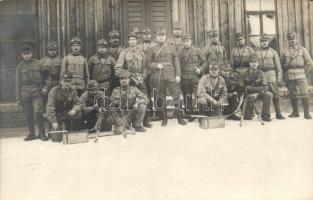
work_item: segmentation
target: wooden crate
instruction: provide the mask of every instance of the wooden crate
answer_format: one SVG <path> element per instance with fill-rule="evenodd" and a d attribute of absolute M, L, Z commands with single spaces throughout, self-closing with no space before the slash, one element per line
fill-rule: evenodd
<path fill-rule="evenodd" d="M 225 127 L 225 117 L 223 116 L 219 116 L 215 117 L 200 117 L 199 120 L 199 124 L 200 128 L 206 129 L 223 128 Z"/>
<path fill-rule="evenodd" d="M 81 131 L 77 132 L 67 132 L 63 134 L 63 144 L 72 144 L 88 142 L 88 133 L 85 131 Z"/>

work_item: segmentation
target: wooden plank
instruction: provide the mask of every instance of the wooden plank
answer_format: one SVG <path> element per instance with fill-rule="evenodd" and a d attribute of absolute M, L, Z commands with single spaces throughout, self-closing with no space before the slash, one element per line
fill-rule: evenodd
<path fill-rule="evenodd" d="M 172 9 L 173 7 L 172 12 L 172 17 L 173 21 L 178 21 L 179 20 L 178 15 L 179 17 L 178 2 L 179 4 L 178 0 L 173 0 L 172 3 Z"/>
<path fill-rule="evenodd" d="M 277 24 L 278 32 L 277 34 L 279 43 L 279 47 L 278 51 L 280 54 L 283 50 L 284 46 L 284 40 L 283 40 L 285 32 L 284 34 L 283 29 L 284 31 L 283 26 L 283 17 L 282 4 L 284 0 L 277 0 Z"/>
<path fill-rule="evenodd" d="M 51 30 L 50 15 L 50 0 L 47 0 L 47 13 L 46 11 L 47 19 L 47 29 L 48 27 L 47 35 L 48 33 L 47 38 L 49 42 L 51 39 Z"/>
<path fill-rule="evenodd" d="M 313 56 L 313 1 L 309 1 L 309 16 L 310 24 L 309 22 L 310 26 L 310 42 L 311 52 L 311 56 Z"/>
<path fill-rule="evenodd" d="M 190 32 L 189 29 L 190 31 L 189 22 L 189 10 L 188 3 L 187 1 L 189 0 L 180 0 L 179 3 L 180 15 L 179 19 L 181 23 L 184 27 L 185 31 L 189 33 Z"/>
<path fill-rule="evenodd" d="M 295 18 L 295 5 L 294 0 L 289 0 L 287 1 L 288 17 L 288 29 L 289 31 L 287 32 L 294 32 L 296 28 L 295 23 L 296 23 Z"/>
<path fill-rule="evenodd" d="M 310 41 L 310 33 L 309 26 L 310 28 L 309 17 L 309 5 L 308 0 L 302 0 L 302 15 L 303 29 L 302 27 L 303 33 L 303 44 L 309 51 L 311 50 Z"/>
<path fill-rule="evenodd" d="M 56 5 L 57 3 L 56 14 L 57 12 L 56 16 L 57 30 L 57 34 L 58 50 L 59 54 L 61 54 L 61 43 L 60 28 L 61 30 L 60 21 L 61 17 L 60 16 L 60 0 L 57 0 Z"/>
<path fill-rule="evenodd" d="M 61 47 L 62 51 L 62 56 L 64 57 L 67 53 L 68 52 L 67 49 L 68 49 L 67 42 L 66 25 L 66 15 L 65 11 L 66 3 L 65 1 L 60 1 L 61 5 L 61 28 L 62 32 L 61 37 L 62 35 L 61 44 L 60 42 L 62 49 Z"/>
<path fill-rule="evenodd" d="M 47 0 L 42 0 L 41 2 L 41 6 L 42 22 L 41 24 L 42 28 L 42 39 L 41 37 L 42 41 L 42 52 L 41 56 L 44 57 L 42 56 L 46 55 L 46 46 L 48 38 L 48 34 L 47 19 L 47 14 L 46 16 L 47 10 Z"/>
<path fill-rule="evenodd" d="M 220 28 L 221 38 L 221 43 L 224 45 L 227 52 L 227 55 L 229 55 L 229 22 L 228 9 L 229 11 L 227 0 L 221 0 L 220 3 L 220 18 L 221 24 Z"/>
<path fill-rule="evenodd" d="M 302 44 L 304 43 L 303 40 L 303 29 L 302 14 L 303 16 L 302 9 L 301 0 L 294 0 L 295 10 L 295 30 L 296 32 L 300 43 Z"/>
<path fill-rule="evenodd" d="M 231 48 L 235 47 L 236 43 L 235 42 L 235 35 L 236 31 L 235 26 L 235 15 L 234 11 L 235 11 L 234 5 L 234 1 L 232 0 L 227 0 L 228 4 L 228 13 L 229 29 L 229 48 L 228 46 L 229 50 L 228 50 L 230 53 L 231 49 Z"/>
<path fill-rule="evenodd" d="M 78 15 L 79 29 L 80 37 L 82 40 L 82 44 L 84 49 L 86 45 L 85 43 L 86 39 L 85 21 L 85 7 L 86 1 L 84 0 L 78 0 L 79 4 L 78 3 L 78 8 L 79 12 L 78 10 L 79 17 Z M 84 52 L 83 50 L 82 52 Z"/>
<path fill-rule="evenodd" d="M 283 36 L 282 40 L 283 38 L 283 44 L 284 48 L 283 49 L 287 48 L 288 45 L 287 34 L 289 31 L 289 27 L 288 22 L 289 18 L 288 11 L 287 1 L 283 0 L 281 1 L 282 3 L 282 14 L 281 19 L 282 17 L 282 24 L 283 30 L 282 32 Z M 282 53 L 285 51 L 283 50 L 281 53 Z"/>
<path fill-rule="evenodd" d="M 85 22 L 86 29 L 85 27 L 86 33 L 86 57 L 90 57 L 93 53 L 91 52 L 94 52 L 95 27 L 94 18 L 94 4 L 90 2 L 91 3 L 85 4 L 85 16 L 86 24 Z"/>
<path fill-rule="evenodd" d="M 198 31 L 199 39 L 199 43 L 198 43 L 200 47 L 203 47 L 205 44 L 205 34 L 204 17 L 204 13 L 203 0 L 198 0 L 197 8 L 196 12 L 198 13 L 197 19 L 198 23 L 198 27 L 199 33 Z"/>
<path fill-rule="evenodd" d="M 77 17 L 76 19 L 77 15 L 76 13 L 77 11 L 76 4 L 76 0 L 68 0 L 68 7 L 69 5 L 67 12 L 69 12 L 68 14 L 69 18 L 68 21 L 70 38 L 75 37 L 73 36 L 78 36 L 77 23 Z"/>
<path fill-rule="evenodd" d="M 213 25 L 213 29 L 218 29 L 219 31 L 220 27 L 220 22 L 219 7 L 219 0 L 212 0 L 212 5 L 213 3 L 212 8 L 213 6 L 212 10 L 212 14 L 213 16 L 212 15 Z"/>
<path fill-rule="evenodd" d="M 234 0 L 234 5 L 235 11 L 234 9 L 235 17 L 235 28 L 236 32 L 240 32 L 244 31 L 242 29 L 242 2 L 241 0 Z"/>
<path fill-rule="evenodd" d="M 194 23 L 195 19 L 194 12 L 194 5 L 193 1 L 186 1 L 186 7 L 188 11 L 188 21 L 189 23 L 188 24 L 189 32 L 192 36 L 193 34 L 194 41 L 196 42 L 195 26 Z"/>
<path fill-rule="evenodd" d="M 50 22 L 50 40 L 58 41 L 57 40 L 57 28 L 58 30 L 57 23 L 57 0 L 48 0 L 50 1 L 49 6 L 50 4 L 49 8 L 50 7 L 49 12 L 50 20 L 49 18 Z"/>

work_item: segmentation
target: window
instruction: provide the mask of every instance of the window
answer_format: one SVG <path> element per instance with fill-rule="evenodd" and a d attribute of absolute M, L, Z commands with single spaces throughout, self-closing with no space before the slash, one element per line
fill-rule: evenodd
<path fill-rule="evenodd" d="M 260 42 L 259 40 L 261 35 L 265 33 L 270 37 L 269 45 L 276 50 L 278 46 L 276 22 L 276 4 L 275 0 L 245 0 L 245 18 L 246 32 L 248 44 L 254 47 L 260 47 Z"/>

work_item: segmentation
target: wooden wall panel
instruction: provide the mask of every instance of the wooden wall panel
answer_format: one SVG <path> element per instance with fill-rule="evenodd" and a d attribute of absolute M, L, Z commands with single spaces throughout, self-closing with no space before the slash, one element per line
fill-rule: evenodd
<path fill-rule="evenodd" d="M 312 48 L 310 44 L 310 27 L 309 10 L 309 4 L 308 0 L 302 0 L 302 17 L 303 25 L 302 29 L 303 39 L 303 44 L 307 49 L 312 50 L 311 48 Z"/>

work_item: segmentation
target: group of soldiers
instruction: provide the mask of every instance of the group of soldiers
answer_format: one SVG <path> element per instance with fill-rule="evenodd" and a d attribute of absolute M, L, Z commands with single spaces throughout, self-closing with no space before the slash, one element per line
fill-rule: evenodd
<path fill-rule="evenodd" d="M 270 39 L 266 34 L 260 37 L 261 48 L 257 50 L 247 46 L 243 34 L 239 33 L 235 35 L 237 45 L 232 49 L 229 58 L 219 39 L 217 30 L 211 30 L 210 35 L 210 43 L 202 49 L 193 46 L 191 34 L 182 34 L 182 27 L 178 24 L 174 24 L 172 36 L 168 38 L 168 33 L 165 28 L 156 29 L 156 36 L 153 40 L 150 28 L 143 28 L 142 33 L 142 42 L 137 44 L 138 34 L 131 32 L 128 36 L 128 47 L 121 47 L 119 33 L 114 30 L 109 33 L 109 40 L 101 39 L 97 41 L 97 53 L 88 60 L 81 54 L 81 40 L 77 37 L 73 37 L 70 42 L 71 52 L 62 59 L 58 54 L 58 44 L 54 41 L 49 41 L 47 45 L 47 56 L 39 60 L 33 59 L 31 46 L 24 45 L 21 54 L 22 60 L 17 67 L 16 73 L 17 99 L 24 111 L 29 131 L 26 141 L 37 139 L 34 127 L 34 118 L 38 122 L 39 138 L 44 141 L 48 140 L 44 124 L 44 116 L 49 120 L 51 129 L 58 130 L 65 130 L 85 129 L 92 131 L 100 114 L 97 101 L 102 98 L 102 107 L 106 107 L 108 118 L 102 118 L 111 122 L 114 126 L 114 133 L 121 134 L 128 128 L 132 127 L 138 132 L 143 132 L 148 128 L 152 127 L 150 120 L 154 114 L 162 121 L 160 126 L 166 126 L 168 122 L 167 105 L 166 96 L 172 96 L 171 104 L 174 108 L 174 114 L 180 125 L 187 125 L 186 118 L 191 123 L 196 115 L 216 116 L 225 115 L 230 119 L 240 120 L 240 115 L 236 112 L 240 106 L 240 98 L 249 99 L 243 115 L 245 120 L 250 120 L 254 117 L 253 101 L 260 98 L 263 102 L 261 117 L 263 121 L 271 121 L 270 106 L 272 100 L 277 119 L 285 119 L 280 110 L 279 88 L 283 83 L 285 78 L 293 110 L 289 117 L 299 117 L 298 100 L 302 100 L 305 119 L 312 119 L 309 110 L 309 95 L 306 74 L 306 69 L 313 66 L 312 60 L 307 50 L 298 44 L 296 33 L 288 33 L 289 46 L 283 55 L 282 65 L 278 53 L 268 45 Z M 180 99 L 182 91 L 183 101 Z"/>

